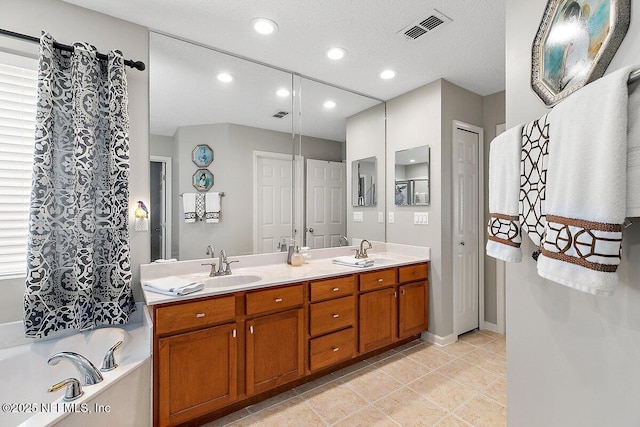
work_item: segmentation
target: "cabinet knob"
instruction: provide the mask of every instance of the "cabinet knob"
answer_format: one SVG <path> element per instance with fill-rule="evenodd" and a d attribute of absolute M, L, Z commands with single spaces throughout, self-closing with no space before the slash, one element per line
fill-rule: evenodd
<path fill-rule="evenodd" d="M 339 289 L 339 287 L 335 287 L 331 290 L 334 292 L 338 291 Z"/>
<path fill-rule="evenodd" d="M 402 295 L 406 295 L 406 291 L 404 288 L 402 291 Z"/>
<path fill-rule="evenodd" d="M 384 279 L 383 278 L 379 278 L 377 281 L 381 283 L 381 281 L 382 283 Z"/>
<path fill-rule="evenodd" d="M 254 328 L 252 324 L 249 328 L 250 333 L 253 334 L 254 332 Z"/>
<path fill-rule="evenodd" d="M 278 303 L 282 302 L 284 300 L 281 298 L 275 298 L 275 302 Z"/>
<path fill-rule="evenodd" d="M 205 317 L 205 313 L 196 313 L 196 318 L 201 318 Z"/>
<path fill-rule="evenodd" d="M 393 298 L 397 298 L 397 292 L 398 291 L 394 292 L 393 296 L 395 297 Z"/>
<path fill-rule="evenodd" d="M 336 313 L 331 316 L 334 318 L 338 318 L 339 316 L 340 315 Z"/>
<path fill-rule="evenodd" d="M 334 347 L 333 346 L 332 351 L 335 352 L 339 351 L 340 348 L 338 347 Z"/>
<path fill-rule="evenodd" d="M 236 338 L 237 334 L 236 329 L 233 329 L 232 332 L 232 337 L 235 338 Z"/>

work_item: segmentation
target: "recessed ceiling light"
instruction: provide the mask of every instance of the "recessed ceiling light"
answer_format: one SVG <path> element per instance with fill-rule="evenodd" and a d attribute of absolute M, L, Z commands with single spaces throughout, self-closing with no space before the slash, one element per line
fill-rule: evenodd
<path fill-rule="evenodd" d="M 325 102 L 324 102 L 323 106 L 328 109 L 334 108 L 336 105 L 337 104 L 333 101 L 329 100 Z"/>
<path fill-rule="evenodd" d="M 265 18 L 254 18 L 251 22 L 255 31 L 259 33 L 264 35 L 268 35 L 273 33 L 278 30 L 278 26 L 275 22 Z"/>
<path fill-rule="evenodd" d="M 337 60 L 341 59 L 345 56 L 346 52 L 346 50 L 342 48 L 336 47 L 332 48 L 327 51 L 327 57 L 328 57 L 333 60 Z"/>
<path fill-rule="evenodd" d="M 224 72 L 222 72 L 217 75 L 217 79 L 222 82 L 227 83 L 232 82 L 234 78 L 231 74 Z"/>
<path fill-rule="evenodd" d="M 290 91 L 288 89 L 282 88 L 278 90 L 277 90 L 276 94 L 281 97 L 287 97 L 290 95 Z"/>
<path fill-rule="evenodd" d="M 385 79 L 391 79 L 395 77 L 396 73 L 394 70 L 389 69 L 382 71 L 380 74 L 380 78 Z"/>

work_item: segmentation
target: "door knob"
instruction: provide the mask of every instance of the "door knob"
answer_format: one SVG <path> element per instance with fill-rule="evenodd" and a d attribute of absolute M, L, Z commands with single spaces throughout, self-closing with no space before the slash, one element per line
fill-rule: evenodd
<path fill-rule="evenodd" d="M 315 232 L 314 231 L 314 229 L 313 228 L 309 228 L 308 232 L 309 231 L 311 233 Z"/>
<path fill-rule="evenodd" d="M 465 242 L 464 241 L 459 243 L 461 246 L 465 246 Z"/>

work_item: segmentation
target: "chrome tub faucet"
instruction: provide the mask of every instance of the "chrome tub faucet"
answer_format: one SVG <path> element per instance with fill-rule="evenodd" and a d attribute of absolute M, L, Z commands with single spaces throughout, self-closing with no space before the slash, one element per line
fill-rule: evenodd
<path fill-rule="evenodd" d="M 104 380 L 101 374 L 93 364 L 86 357 L 74 352 L 59 352 L 50 357 L 47 363 L 50 365 L 57 365 L 62 360 L 69 360 L 74 366 L 78 372 L 82 385 L 94 385 Z"/>

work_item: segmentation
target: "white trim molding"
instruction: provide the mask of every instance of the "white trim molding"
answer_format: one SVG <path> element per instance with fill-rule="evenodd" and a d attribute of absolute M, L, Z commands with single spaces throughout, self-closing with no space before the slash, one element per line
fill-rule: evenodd
<path fill-rule="evenodd" d="M 458 339 L 457 334 L 452 334 L 442 337 L 434 334 L 428 331 L 426 331 L 421 334 L 421 338 L 426 342 L 434 344 L 438 346 L 446 346 L 455 343 Z"/>

